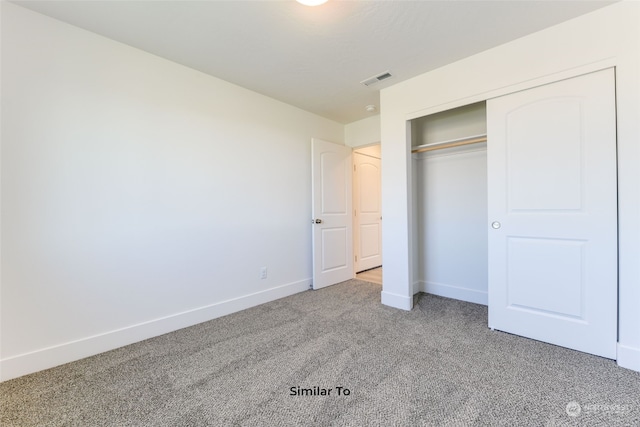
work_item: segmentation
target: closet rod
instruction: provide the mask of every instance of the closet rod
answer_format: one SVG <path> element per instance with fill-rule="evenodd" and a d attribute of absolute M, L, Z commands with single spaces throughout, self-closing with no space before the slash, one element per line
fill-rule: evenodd
<path fill-rule="evenodd" d="M 468 137 L 440 142 L 422 145 L 416 147 L 410 152 L 414 153 L 418 153 L 435 150 L 460 146 L 484 142 L 488 141 L 486 135 L 478 135 L 476 136 Z"/>

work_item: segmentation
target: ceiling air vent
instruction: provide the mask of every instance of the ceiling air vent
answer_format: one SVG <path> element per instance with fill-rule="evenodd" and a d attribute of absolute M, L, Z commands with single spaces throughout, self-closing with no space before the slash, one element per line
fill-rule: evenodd
<path fill-rule="evenodd" d="M 392 76 L 389 71 L 387 71 L 380 74 L 366 79 L 360 82 L 366 86 L 370 86 L 381 81 L 389 78 L 392 77 Z"/>

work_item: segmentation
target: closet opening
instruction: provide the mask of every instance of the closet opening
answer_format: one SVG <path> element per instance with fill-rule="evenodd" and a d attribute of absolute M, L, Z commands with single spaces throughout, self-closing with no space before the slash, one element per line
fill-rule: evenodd
<path fill-rule="evenodd" d="M 411 230 L 413 290 L 488 305 L 488 324 L 490 328 L 609 358 L 617 357 L 618 283 L 618 252 L 615 69 L 609 68 L 491 98 L 486 101 L 411 120 L 412 166 Z M 488 151 L 482 135 L 489 132 Z"/>
<path fill-rule="evenodd" d="M 413 222 L 413 285 L 414 293 L 422 292 L 487 305 L 488 301 L 488 283 L 487 186 L 486 105 L 485 101 L 417 118 L 411 121 Z"/>

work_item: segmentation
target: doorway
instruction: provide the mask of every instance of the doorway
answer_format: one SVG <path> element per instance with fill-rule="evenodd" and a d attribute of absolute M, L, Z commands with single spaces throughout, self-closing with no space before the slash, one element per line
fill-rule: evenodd
<path fill-rule="evenodd" d="M 379 143 L 356 149 L 314 138 L 312 142 L 312 211 L 313 273 L 312 288 L 317 289 L 354 278 L 359 273 L 366 272 L 366 278 L 360 275 L 360 279 L 382 284 L 382 254 L 381 235 L 382 231 L 381 198 L 381 163 Z"/>
<path fill-rule="evenodd" d="M 382 265 L 382 240 L 381 185 L 381 166 L 380 144 L 368 146 L 353 150 L 353 169 L 354 177 L 353 181 L 354 239 L 354 271 L 357 276 L 365 272 L 372 272 L 367 277 L 381 283 L 381 273 L 380 269 Z"/>

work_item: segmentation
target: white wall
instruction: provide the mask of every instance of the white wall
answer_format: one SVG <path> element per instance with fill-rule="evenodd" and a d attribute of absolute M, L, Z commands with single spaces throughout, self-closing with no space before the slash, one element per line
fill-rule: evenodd
<path fill-rule="evenodd" d="M 345 125 L 344 133 L 345 137 L 345 145 L 353 147 L 357 147 L 379 143 L 380 141 L 380 115 L 376 115 Z"/>
<path fill-rule="evenodd" d="M 640 371 L 640 244 L 640 119 L 640 4 L 636 2 L 621 2 L 473 56 L 385 89 L 381 91 L 381 125 L 383 168 L 383 212 L 385 219 L 385 232 L 383 236 L 383 250 L 385 254 L 382 300 L 385 304 L 407 309 L 412 307 L 412 269 L 409 249 L 412 245 L 410 226 L 414 210 L 411 201 L 409 139 L 407 120 L 587 72 L 610 66 L 616 66 L 618 138 L 619 202 L 619 331 L 618 364 Z"/>
<path fill-rule="evenodd" d="M 417 118 L 411 121 L 411 129 L 412 146 L 443 142 L 461 138 L 466 138 L 479 135 L 485 135 L 487 131 L 486 108 L 486 103 L 483 102 L 469 105 Z"/>
<path fill-rule="evenodd" d="M 358 148 L 353 150 L 354 153 L 362 154 L 368 156 L 380 159 L 381 157 L 381 148 L 379 143 L 374 145 Z"/>
<path fill-rule="evenodd" d="M 486 143 L 415 154 L 413 166 L 416 171 L 416 178 L 411 184 L 416 187 L 416 223 L 413 228 L 418 248 L 413 252 L 414 262 L 414 292 L 426 292 L 446 297 L 487 305 L 488 243 L 486 223 L 487 219 L 487 158 Z"/>
<path fill-rule="evenodd" d="M 344 126 L 228 83 L 2 1 L 2 251 L 0 379 L 7 379 L 150 337 L 307 289 L 311 279 L 310 138 L 315 137 L 343 143 Z M 258 278 L 261 266 L 268 266 L 268 280 Z"/>

